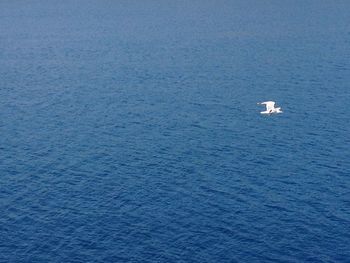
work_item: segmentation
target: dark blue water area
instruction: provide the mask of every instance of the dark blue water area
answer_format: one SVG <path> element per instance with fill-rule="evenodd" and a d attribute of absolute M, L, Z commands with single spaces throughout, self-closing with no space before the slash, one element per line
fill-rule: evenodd
<path fill-rule="evenodd" d="M 350 5 L 350 1 L 254 1 L 135 1 L 89 0 L 39 1 L 2 0 L 0 4 L 0 262 L 350 262 Z M 283 114 L 264 116 L 259 113 L 264 109 L 256 103 L 273 99 L 284 110 Z"/>

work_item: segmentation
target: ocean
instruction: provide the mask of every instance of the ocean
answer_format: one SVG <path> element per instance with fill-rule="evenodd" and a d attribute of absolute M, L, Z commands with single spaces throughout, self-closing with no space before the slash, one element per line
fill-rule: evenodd
<path fill-rule="evenodd" d="M 350 1 L 302 0 L 163 1 L 82 0 L 46 1 L 42 0 L 16 1 L 4 0 L 0 2 L 0 262 L 350 262 L 350 31 Z M 283 114 L 264 116 L 259 113 L 265 108 L 256 103 L 272 99 L 282 108 Z"/>

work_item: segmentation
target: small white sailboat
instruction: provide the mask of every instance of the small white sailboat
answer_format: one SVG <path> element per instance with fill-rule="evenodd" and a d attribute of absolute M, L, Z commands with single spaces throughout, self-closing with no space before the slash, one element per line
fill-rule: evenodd
<path fill-rule="evenodd" d="M 275 109 L 275 102 L 273 101 L 268 101 L 259 103 L 257 104 L 261 104 L 266 106 L 266 110 L 259 113 L 264 114 L 269 114 L 278 113 L 282 113 L 282 111 L 280 107 L 276 107 Z"/>

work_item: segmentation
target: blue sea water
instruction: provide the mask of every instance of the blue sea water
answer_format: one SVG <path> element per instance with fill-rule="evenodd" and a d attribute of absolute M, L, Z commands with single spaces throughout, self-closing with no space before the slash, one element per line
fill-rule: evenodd
<path fill-rule="evenodd" d="M 350 262 L 350 27 L 350 1 L 300 0 L 170 1 L 113 1 L 109 0 L 19 1 L 2 0 L 0 4 L 0 262 Z M 285 113 L 272 116 L 263 116 L 258 113 L 264 109 L 255 103 L 275 99 Z"/>

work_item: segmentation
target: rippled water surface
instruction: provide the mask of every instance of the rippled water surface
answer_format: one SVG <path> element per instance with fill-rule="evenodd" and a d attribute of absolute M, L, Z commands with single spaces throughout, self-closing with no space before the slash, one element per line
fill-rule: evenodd
<path fill-rule="evenodd" d="M 260 1 L 256 0 L 240 1 L 92 1 L 74 0 L 58 1 L 12 1 L 2 0 L 0 8 L 0 262 L 340 262 L 348 262 L 350 255 L 350 117 L 350 1 Z M 255 103 L 274 99 L 284 110 L 283 114 L 272 116 L 260 116 L 262 108 Z"/>

